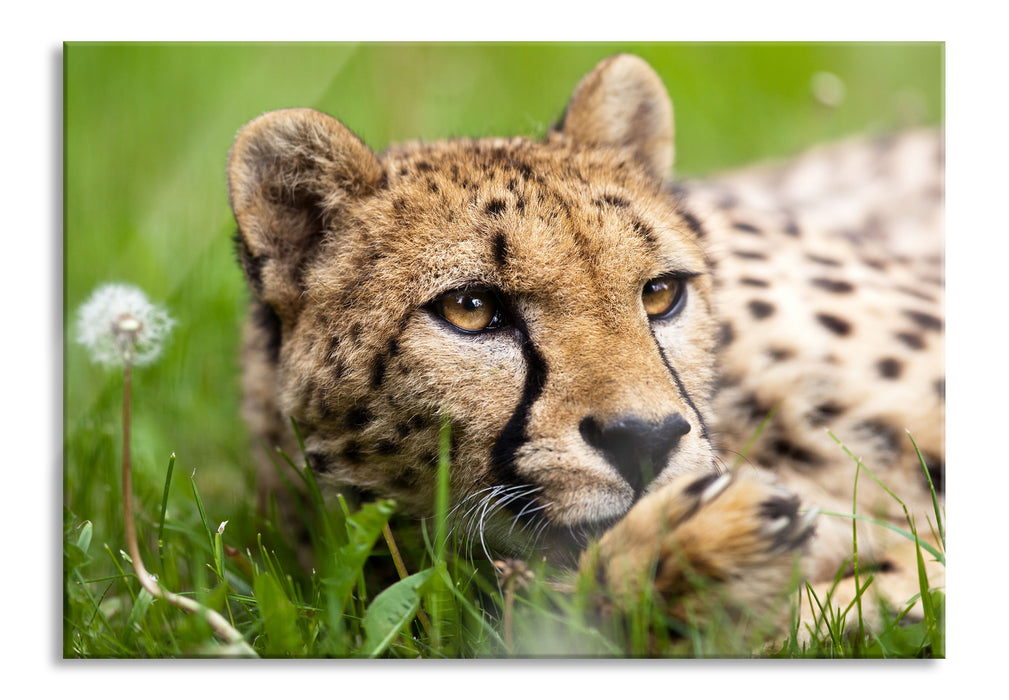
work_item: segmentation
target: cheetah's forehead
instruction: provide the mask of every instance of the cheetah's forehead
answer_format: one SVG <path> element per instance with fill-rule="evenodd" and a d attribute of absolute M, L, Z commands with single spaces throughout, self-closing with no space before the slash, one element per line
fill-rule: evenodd
<path fill-rule="evenodd" d="M 411 270 L 411 276 L 431 294 L 472 283 L 489 284 L 514 293 L 542 294 L 554 288 L 560 276 L 571 278 L 570 271 L 597 288 L 637 289 L 643 281 L 671 271 L 694 275 L 706 272 L 706 261 L 697 241 L 696 223 L 681 211 L 674 196 L 632 164 L 607 150 L 576 149 L 563 142 L 540 143 L 519 139 L 460 140 L 395 147 L 382 155 L 387 185 L 374 197 L 360 204 L 357 216 L 367 229 L 365 245 L 397 263 L 391 268 Z"/>

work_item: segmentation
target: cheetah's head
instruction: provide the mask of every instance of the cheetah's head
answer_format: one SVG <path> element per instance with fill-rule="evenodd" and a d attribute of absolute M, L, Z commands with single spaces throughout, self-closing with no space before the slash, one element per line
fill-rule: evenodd
<path fill-rule="evenodd" d="M 673 159 L 672 106 L 659 78 L 641 59 L 623 55 L 605 60 L 578 85 L 559 125 L 543 141 L 482 139 L 407 145 L 376 155 L 337 120 L 309 109 L 269 112 L 243 128 L 228 162 L 230 199 L 239 227 L 239 253 L 259 310 L 253 315 L 270 335 L 265 353 L 275 372 L 278 404 L 300 424 L 309 461 L 323 482 L 397 500 L 405 511 L 421 517 L 432 511 L 440 422 L 446 420 L 451 431 L 451 490 L 460 526 L 501 553 L 521 551 L 535 540 L 546 549 L 559 534 L 592 530 L 621 516 L 643 492 L 686 470 L 709 468 L 714 457 L 705 428 L 716 340 L 707 263 L 698 241 L 699 226 L 669 192 L 666 181 Z"/>

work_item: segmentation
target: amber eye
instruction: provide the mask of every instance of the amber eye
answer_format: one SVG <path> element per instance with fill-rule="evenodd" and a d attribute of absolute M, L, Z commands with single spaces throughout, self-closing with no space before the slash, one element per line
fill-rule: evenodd
<path fill-rule="evenodd" d="M 497 328 L 503 325 L 504 318 L 496 297 L 491 291 L 484 289 L 469 289 L 449 292 L 435 300 L 434 308 L 437 313 L 450 323 L 463 331 L 476 332 Z"/>
<path fill-rule="evenodd" d="M 685 296 L 686 285 L 684 281 L 670 275 L 666 275 L 649 281 L 644 286 L 642 293 L 642 301 L 645 310 L 650 319 L 654 320 L 668 318 L 677 313 L 682 307 Z"/>

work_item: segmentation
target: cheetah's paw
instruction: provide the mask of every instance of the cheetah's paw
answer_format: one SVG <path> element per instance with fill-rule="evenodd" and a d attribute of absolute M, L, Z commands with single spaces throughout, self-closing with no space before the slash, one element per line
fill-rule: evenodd
<path fill-rule="evenodd" d="M 641 499 L 627 514 L 581 555 L 580 570 L 598 581 L 610 601 L 620 607 L 632 605 L 643 593 L 654 592 L 672 615 L 684 619 L 710 613 L 713 605 L 734 613 L 758 614 L 773 613 L 796 580 L 796 554 L 813 533 L 817 509 L 799 510 L 799 499 L 761 472 L 747 470 L 734 473 L 683 476 Z"/>

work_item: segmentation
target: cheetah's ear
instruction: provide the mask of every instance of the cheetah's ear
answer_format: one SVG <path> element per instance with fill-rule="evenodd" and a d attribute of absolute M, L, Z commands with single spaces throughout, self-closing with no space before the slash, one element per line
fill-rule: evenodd
<path fill-rule="evenodd" d="M 301 269 L 317 251 L 325 232 L 339 229 L 341 217 L 349 201 L 374 191 L 383 179 L 383 171 L 374 153 L 341 123 L 329 116 L 311 109 L 292 109 L 267 113 L 252 121 L 240 131 L 230 152 L 228 167 L 229 199 L 239 228 L 238 245 L 240 259 L 253 292 L 272 307 L 282 319 L 292 320 L 301 308 Z"/>
<path fill-rule="evenodd" d="M 670 177 L 674 154 L 672 105 L 661 79 L 644 60 L 630 54 L 619 54 L 603 60 L 578 84 L 560 123 L 556 128 L 576 142 L 594 146 L 614 146 L 629 149 L 640 164 L 653 176 L 662 179 Z"/>

